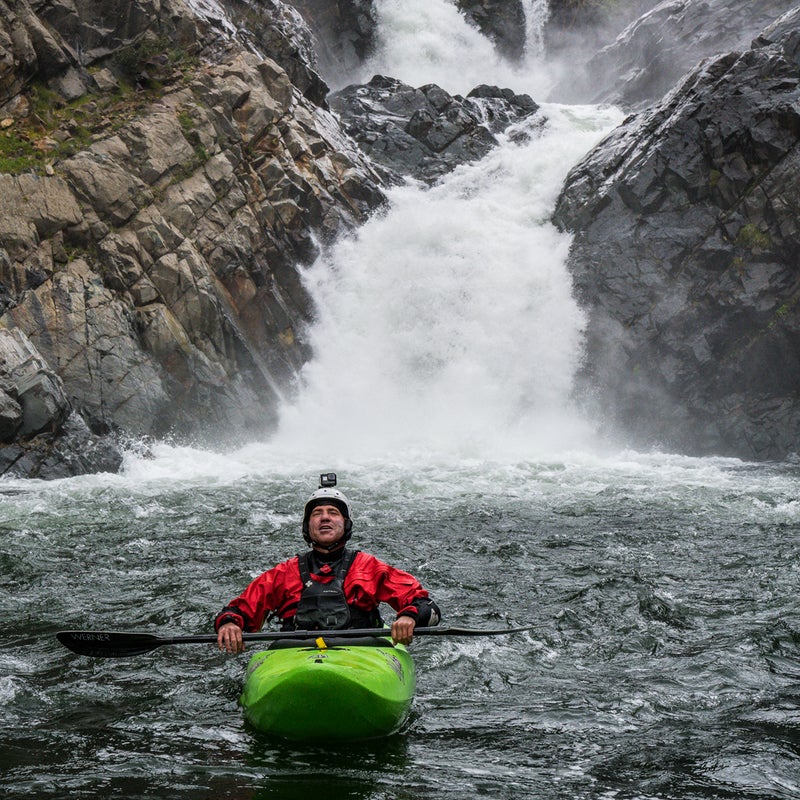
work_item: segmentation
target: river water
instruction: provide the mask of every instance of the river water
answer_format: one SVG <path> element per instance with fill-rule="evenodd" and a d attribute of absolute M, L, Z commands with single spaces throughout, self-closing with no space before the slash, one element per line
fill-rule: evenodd
<path fill-rule="evenodd" d="M 565 170 L 621 117 L 616 109 L 570 108 L 550 103 L 535 124 L 511 134 L 494 153 L 429 191 L 411 185 L 393 191 L 391 210 L 327 253 L 304 275 L 320 309 L 311 335 L 316 357 L 304 372 L 276 434 L 232 451 L 164 443 L 128 453 L 123 473 L 50 482 L 0 481 L 0 636 L 0 793 L 7 798 L 360 798 L 371 800 L 642 798 L 797 798 L 800 792 L 800 463 L 750 464 L 735 460 L 637 452 L 599 437 L 570 401 L 572 377 L 579 364 L 584 315 L 573 300 L 564 261 L 570 241 L 547 222 Z M 412 715 L 402 733 L 382 742 L 306 746 L 270 741 L 247 727 L 236 704 L 246 662 L 204 645 L 166 647 L 130 660 L 78 658 L 56 644 L 59 629 L 90 628 L 185 633 L 208 632 L 215 612 L 262 570 L 303 548 L 298 515 L 320 471 L 336 470 L 355 507 L 354 544 L 418 575 L 438 601 L 449 624 L 494 627 L 533 623 L 530 633 L 481 639 L 419 638 L 412 645 L 419 681 Z M 450 91 L 463 91 L 451 42 L 479 41 L 443 0 L 426 2 L 430 71 Z M 400 42 L 412 17 L 397 14 L 401 4 L 383 1 L 383 39 Z M 548 71 L 532 58 L 526 77 L 500 64 L 517 91 L 544 85 Z M 378 70 L 405 77 L 402 47 Z"/>
<path fill-rule="evenodd" d="M 402 733 L 384 742 L 349 747 L 289 745 L 263 739 L 246 726 L 235 703 L 246 663 L 202 644 L 165 648 L 128 660 L 75 657 L 52 638 L 59 628 L 94 628 L 189 633 L 208 631 L 213 613 L 260 570 L 302 548 L 297 511 L 314 483 L 313 466 L 281 467 L 267 447 L 254 445 L 230 456 L 160 446 L 153 461 L 131 461 L 127 474 L 45 483 L 0 484 L 3 645 L 0 654 L 2 737 L 0 787 L 7 798 L 393 798 L 796 798 L 800 789 L 800 561 L 798 467 L 638 453 L 495 462 L 475 460 L 339 463 L 341 481 L 356 505 L 355 544 L 416 573 L 437 598 L 450 624 L 497 627 L 527 623 L 538 626 L 531 633 L 491 639 L 417 639 L 412 646 L 419 684 L 412 717 Z"/>

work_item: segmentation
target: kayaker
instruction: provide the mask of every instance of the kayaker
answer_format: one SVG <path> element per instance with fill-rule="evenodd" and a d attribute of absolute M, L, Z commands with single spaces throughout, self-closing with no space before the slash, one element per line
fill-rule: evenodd
<path fill-rule="evenodd" d="M 353 526 L 350 501 L 335 485 L 335 475 L 327 474 L 328 482 L 311 495 L 305 505 L 302 524 L 303 536 L 312 549 L 307 552 L 284 561 L 259 576 L 217 615 L 215 623 L 219 648 L 230 653 L 240 653 L 244 648 L 242 631 L 255 632 L 261 629 L 265 619 L 279 618 L 284 630 L 321 630 L 375 627 L 383 624 L 379 612 L 379 603 L 386 603 L 397 612 L 390 633 L 394 643 L 410 644 L 415 626 L 436 626 L 440 618 L 439 609 L 417 579 L 410 574 L 387 564 L 367 553 L 346 548 Z"/>

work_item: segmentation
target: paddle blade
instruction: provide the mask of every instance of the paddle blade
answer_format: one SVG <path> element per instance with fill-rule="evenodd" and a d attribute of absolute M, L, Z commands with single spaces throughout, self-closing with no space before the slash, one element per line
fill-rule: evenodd
<path fill-rule="evenodd" d="M 58 641 L 67 648 L 80 655 L 95 657 L 122 657 L 138 655 L 149 652 L 165 642 L 161 638 L 151 634 L 141 633 L 125 633 L 109 631 L 63 631 L 56 634 Z"/>

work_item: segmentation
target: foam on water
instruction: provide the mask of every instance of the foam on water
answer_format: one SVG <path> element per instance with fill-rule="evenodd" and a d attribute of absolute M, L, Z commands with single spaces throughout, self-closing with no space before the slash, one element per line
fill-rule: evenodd
<path fill-rule="evenodd" d="M 61 504 L 68 508 L 73 498 L 114 496 L 119 491 L 131 493 L 132 503 L 147 503 L 151 495 L 160 496 L 166 491 L 199 491 L 198 497 L 230 489 L 249 491 L 259 486 L 282 486 L 287 494 L 301 498 L 314 488 L 314 476 L 322 469 L 338 470 L 343 486 L 357 499 L 370 494 L 389 497 L 406 496 L 421 508 L 470 496 L 492 502 L 496 499 L 566 502 L 573 497 L 578 505 L 609 493 L 619 495 L 621 505 L 681 506 L 689 492 L 702 497 L 711 517 L 722 515 L 738 523 L 795 524 L 800 520 L 800 505 L 796 500 L 797 479 L 793 472 L 778 464 L 773 471 L 727 458 L 695 458 L 658 452 L 646 453 L 625 450 L 600 453 L 586 449 L 546 454 L 540 458 L 468 457 L 451 453 L 409 449 L 371 456 L 312 447 L 282 447 L 270 442 L 254 443 L 227 453 L 158 444 L 152 458 L 130 457 L 121 475 L 86 476 L 37 486 L 9 481 L 3 488 L 24 484 L 29 493 L 21 491 L 15 502 L 22 514 L 57 513 Z M 274 514 L 268 504 L 253 523 L 269 529 L 286 522 L 284 511 Z M 131 510 L 133 516 L 147 518 L 154 513 L 148 504 L 141 511 Z"/>
<path fill-rule="evenodd" d="M 5 675 L 0 678 L 0 702 L 4 705 L 14 700 L 18 693 L 17 678 L 10 675 Z"/>

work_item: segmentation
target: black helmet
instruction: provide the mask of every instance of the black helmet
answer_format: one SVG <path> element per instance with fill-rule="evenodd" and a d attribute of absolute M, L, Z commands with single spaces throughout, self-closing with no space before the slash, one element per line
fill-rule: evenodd
<path fill-rule="evenodd" d="M 345 520 L 343 542 L 350 540 L 353 522 L 350 511 L 350 502 L 344 493 L 333 487 L 323 487 L 312 493 L 305 505 L 302 526 L 304 540 L 308 543 L 312 543 L 309 533 L 309 520 L 311 512 L 317 505 L 334 505 L 340 510 Z"/>

